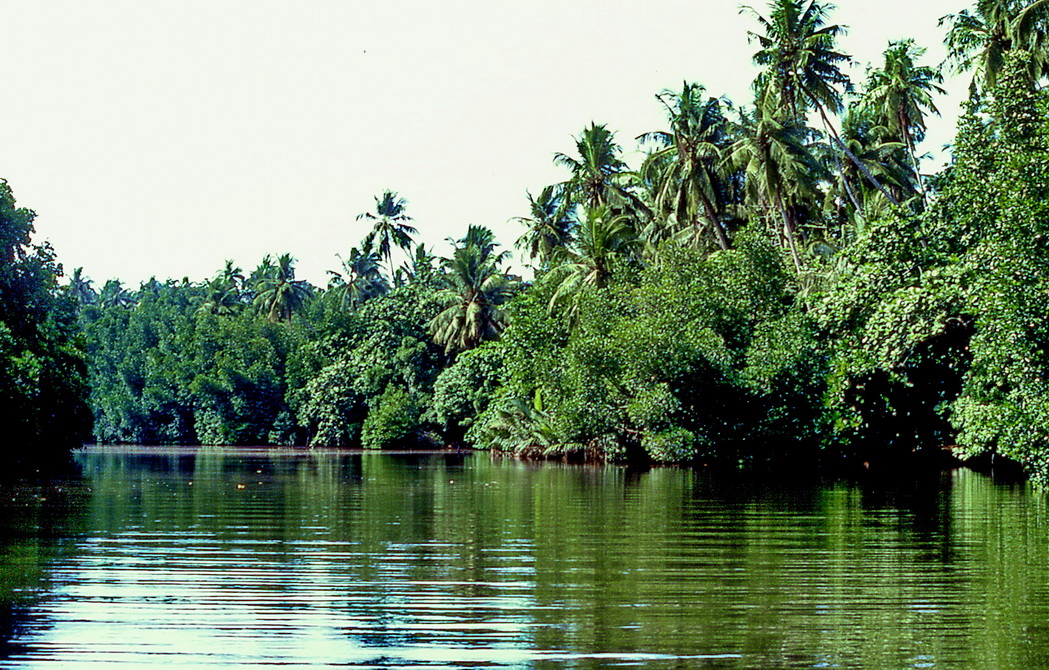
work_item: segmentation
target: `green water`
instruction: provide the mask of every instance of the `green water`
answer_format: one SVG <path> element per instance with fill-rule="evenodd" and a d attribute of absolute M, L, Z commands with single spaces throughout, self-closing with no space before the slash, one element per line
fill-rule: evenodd
<path fill-rule="evenodd" d="M 83 475 L 62 480 L 0 485 L 0 668 L 222 667 L 653 668 L 901 667 L 1049 668 L 1049 520 L 1045 498 L 1020 485 L 1003 485 L 966 470 L 904 483 L 831 481 L 786 484 L 672 469 L 631 472 L 621 468 L 525 464 L 477 455 L 351 455 L 205 450 L 194 452 L 88 451 L 77 456 Z"/>

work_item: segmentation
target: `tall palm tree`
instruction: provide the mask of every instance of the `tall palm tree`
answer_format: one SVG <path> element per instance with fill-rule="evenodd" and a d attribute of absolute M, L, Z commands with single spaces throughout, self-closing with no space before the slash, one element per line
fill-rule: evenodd
<path fill-rule="evenodd" d="M 741 126 L 742 135 L 730 148 L 726 159 L 732 167 L 743 170 L 745 175 L 745 193 L 752 209 L 764 213 L 770 221 L 778 217 L 781 222 L 781 240 L 789 251 L 798 272 L 803 270 L 798 237 L 798 212 L 819 197 L 818 182 L 830 176 L 814 155 L 807 143 L 808 132 L 787 117 L 778 116 L 770 100 L 759 100 L 752 116 L 743 115 Z"/>
<path fill-rule="evenodd" d="M 428 284 L 436 280 L 439 274 L 439 270 L 437 266 L 438 258 L 420 242 L 415 248 L 411 255 L 396 271 L 394 275 L 394 286 L 401 286 L 416 283 Z"/>
<path fill-rule="evenodd" d="M 611 276 L 617 261 L 638 261 L 641 249 L 638 233 L 630 217 L 621 213 L 615 213 L 607 205 L 584 210 L 577 225 L 577 238 L 571 246 L 560 249 L 555 256 L 553 269 L 540 280 L 555 287 L 549 304 L 550 311 L 564 309 L 571 320 L 575 318 L 583 295 L 587 290 L 604 288 Z"/>
<path fill-rule="evenodd" d="M 933 93 L 946 93 L 938 84 L 942 82 L 942 76 L 937 68 L 916 65 L 916 61 L 925 53 L 924 49 L 916 47 L 912 39 L 892 42 L 884 53 L 884 66 L 869 71 L 867 87 L 863 97 L 864 105 L 878 118 L 895 138 L 905 144 L 910 155 L 917 187 L 924 199 L 925 192 L 915 145 L 924 137 L 926 113 L 939 114 L 933 100 Z"/>
<path fill-rule="evenodd" d="M 273 274 L 276 268 L 275 262 L 271 254 L 266 254 L 260 261 L 257 267 L 251 273 L 247 279 L 246 283 L 248 288 L 253 290 L 256 285 L 263 279 Z"/>
<path fill-rule="evenodd" d="M 516 244 L 517 248 L 523 249 L 531 261 L 538 261 L 540 267 L 545 269 L 556 250 L 567 245 L 572 241 L 574 221 L 569 214 L 567 204 L 560 187 L 552 185 L 544 188 L 537 199 L 528 192 L 530 216 L 524 217 L 516 217 L 512 219 L 527 226 L 528 230 L 519 238 Z"/>
<path fill-rule="evenodd" d="M 1010 27 L 1012 40 L 1014 45 L 1035 55 L 1039 69 L 1031 80 L 1037 80 L 1046 74 L 1047 66 L 1047 56 L 1046 51 L 1049 47 L 1049 0 L 1032 0 L 1019 12 Z"/>
<path fill-rule="evenodd" d="M 685 82 L 680 93 L 665 91 L 656 97 L 665 107 L 671 128 L 670 132 L 657 131 L 640 136 L 640 141 L 655 143 L 659 148 L 648 156 L 641 170 L 642 179 L 652 185 L 655 212 L 664 220 L 673 215 L 679 227 L 698 233 L 702 229 L 723 250 L 730 248 L 725 226 L 729 181 L 724 171 L 723 152 L 730 142 L 729 128 L 723 110 L 729 103 L 721 98 L 706 97 L 704 86 Z M 700 235 L 693 234 L 691 239 L 699 239 Z"/>
<path fill-rule="evenodd" d="M 631 186 L 635 176 L 620 157 L 622 150 L 614 140 L 614 135 L 604 124 L 598 125 L 592 122 L 576 139 L 577 158 L 561 153 L 555 154 L 554 165 L 568 169 L 571 173 L 570 178 L 561 184 L 562 194 L 568 207 L 583 206 L 594 208 L 605 206 L 611 207 L 622 213 L 630 213 L 636 216 L 644 216 L 647 212 L 645 205 L 633 192 Z"/>
<path fill-rule="evenodd" d="M 225 316 L 232 316 L 244 305 L 240 300 L 239 292 L 233 287 L 221 276 L 215 276 L 205 286 L 205 299 L 198 309 L 202 313 L 207 313 Z"/>
<path fill-rule="evenodd" d="M 118 307 L 129 308 L 135 305 L 136 301 L 133 295 L 125 289 L 121 281 L 117 279 L 111 279 L 105 283 L 99 295 L 99 303 L 104 307 Z"/>
<path fill-rule="evenodd" d="M 265 271 L 265 275 L 260 278 L 254 287 L 255 297 L 253 302 L 258 310 L 271 322 L 290 320 L 293 314 L 302 308 L 311 295 L 310 287 L 307 282 L 295 279 L 294 260 L 290 254 L 283 254 Z"/>
<path fill-rule="evenodd" d="M 88 305 L 95 304 L 98 300 L 98 296 L 92 285 L 92 280 L 83 276 L 83 267 L 76 267 L 70 277 L 68 288 L 70 293 L 81 307 Z"/>
<path fill-rule="evenodd" d="M 236 266 L 233 260 L 227 259 L 225 263 L 220 275 L 227 284 L 239 291 L 243 290 L 245 279 L 243 271 L 240 267 Z"/>
<path fill-rule="evenodd" d="M 377 255 L 386 262 L 387 268 L 392 275 L 393 271 L 392 258 L 392 250 L 395 246 L 407 251 L 412 243 L 412 235 L 418 235 L 418 230 L 407 223 L 412 218 L 404 213 L 408 201 L 398 196 L 396 191 L 385 189 L 381 196 L 375 196 L 375 212 L 363 212 L 357 216 L 358 220 L 365 219 L 373 222 L 373 227 L 368 236 L 376 246 Z"/>
<path fill-rule="evenodd" d="M 444 348 L 446 354 L 458 353 L 475 347 L 484 341 L 496 338 L 505 328 L 505 319 L 501 307 L 521 289 L 521 280 L 505 273 L 501 267 L 508 252 L 497 252 L 493 234 L 489 229 L 472 225 L 463 239 L 453 243 L 454 251 L 451 258 L 444 259 L 444 285 L 437 293 L 445 308 L 429 322 L 429 330 L 436 343 Z"/>
<path fill-rule="evenodd" d="M 244 305 L 242 293 L 244 278 L 241 269 L 235 265 L 232 260 L 227 260 L 223 269 L 205 285 L 205 299 L 199 309 L 204 312 L 220 315 L 230 316 L 238 312 Z"/>
<path fill-rule="evenodd" d="M 749 6 L 743 9 L 754 15 L 763 29 L 763 33 L 750 33 L 751 38 L 758 42 L 760 49 L 754 56 L 754 62 L 763 68 L 763 74 L 759 79 L 759 97 L 775 96 L 773 103 L 788 113 L 790 125 L 803 126 L 809 108 L 817 112 L 834 144 L 876 188 L 895 204 L 895 199 L 866 168 L 842 141 L 828 114 L 838 114 L 843 110 L 842 94 L 851 90 L 851 82 L 840 66 L 851 61 L 851 57 L 836 50 L 836 39 L 845 33 L 843 26 L 827 24 L 829 12 L 833 6 L 814 0 L 770 0 L 768 19 Z"/>
<path fill-rule="evenodd" d="M 497 264 L 503 264 L 510 256 L 510 250 L 496 251 L 500 244 L 496 242 L 493 231 L 485 226 L 469 225 L 465 236 L 457 240 L 446 238 L 455 250 L 470 247 L 479 249 L 483 258 L 488 259 Z"/>
<path fill-rule="evenodd" d="M 341 259 L 342 272 L 328 271 L 331 276 L 328 287 L 336 297 L 343 309 L 352 309 L 369 299 L 386 293 L 389 289 L 389 284 L 380 269 L 378 257 L 368 245 L 364 245 L 364 249 L 352 248 L 347 259 Z"/>
<path fill-rule="evenodd" d="M 974 96 L 981 85 L 987 89 L 994 86 L 1005 62 L 1006 53 L 1018 47 L 1029 52 L 1032 57 L 1028 65 L 1028 78 L 1035 83 L 1049 73 L 1049 40 L 1046 33 L 1049 28 L 1049 2 L 1042 0 L 977 0 L 974 8 L 940 18 L 940 26 L 947 25 L 948 31 L 944 41 L 947 48 L 947 61 L 957 73 L 973 71 L 973 79 L 969 89 Z"/>
<path fill-rule="evenodd" d="M 801 124 L 809 107 L 819 106 L 836 114 L 842 110 L 841 91 L 850 89 L 850 79 L 839 68 L 851 60 L 849 56 L 836 50 L 836 39 L 845 33 L 843 26 L 826 24 L 830 7 L 815 0 L 771 0 L 767 19 L 751 7 L 742 8 L 755 17 L 763 29 L 763 33 L 749 32 L 750 37 L 758 42 L 760 49 L 754 56 L 754 62 L 765 70 L 767 82 L 776 92 L 779 98 L 777 103 L 789 113 L 792 121 Z"/>
<path fill-rule="evenodd" d="M 906 145 L 887 128 L 884 119 L 879 119 L 868 106 L 855 102 L 843 114 L 841 124 L 841 139 L 857 158 L 893 195 L 897 202 L 904 202 L 918 195 L 918 186 L 914 179 L 913 165 L 907 153 Z M 832 184 L 832 190 L 838 189 L 837 197 L 849 200 L 853 206 L 855 214 L 861 219 L 871 216 L 887 213 L 886 208 L 892 203 L 866 181 L 855 165 L 850 162 L 840 166 L 836 180 Z"/>

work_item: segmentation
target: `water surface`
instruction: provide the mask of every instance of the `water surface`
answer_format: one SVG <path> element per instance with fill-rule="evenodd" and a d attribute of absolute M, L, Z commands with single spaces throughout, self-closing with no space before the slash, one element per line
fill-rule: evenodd
<path fill-rule="evenodd" d="M 623 468 L 525 464 L 477 455 L 383 455 L 204 449 L 198 451 L 88 450 L 78 456 L 82 477 L 0 486 L 0 668 L 225 667 L 646 668 L 908 667 L 1049 668 L 1049 520 L 1044 497 L 964 470 L 904 483 L 828 481 L 799 483 L 759 481 L 672 468 L 633 473 Z"/>

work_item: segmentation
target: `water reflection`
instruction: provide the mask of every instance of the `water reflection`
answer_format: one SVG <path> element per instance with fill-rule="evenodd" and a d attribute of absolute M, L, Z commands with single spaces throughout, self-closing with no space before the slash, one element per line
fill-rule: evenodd
<path fill-rule="evenodd" d="M 1049 667 L 1049 526 L 1044 498 L 963 470 L 923 483 L 762 483 L 673 469 L 634 473 L 617 468 L 525 464 L 479 456 L 200 451 L 133 454 L 99 450 L 81 454 L 82 479 L 9 488 L 4 493 L 0 545 L 2 667 L 110 667 L 116 664 L 246 667 L 274 664 L 296 667 L 712 667 Z"/>

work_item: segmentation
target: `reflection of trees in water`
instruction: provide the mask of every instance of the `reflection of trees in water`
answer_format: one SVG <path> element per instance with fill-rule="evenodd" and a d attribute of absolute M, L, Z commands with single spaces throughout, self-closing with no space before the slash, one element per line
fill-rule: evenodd
<path fill-rule="evenodd" d="M 92 452 L 81 457 L 91 501 L 55 502 L 55 510 L 82 510 L 49 520 L 46 500 L 4 518 L 4 595 L 35 585 L 68 548 L 87 523 L 92 537 L 122 537 L 121 552 L 133 551 L 140 535 L 149 558 L 120 555 L 136 571 L 193 569 L 201 584 L 173 586 L 182 599 L 206 598 L 258 620 L 283 622 L 265 634 L 289 636 L 299 615 L 319 616 L 352 648 L 446 644 L 465 648 L 491 644 L 580 653 L 654 652 L 674 655 L 740 653 L 750 666 L 811 665 L 898 667 L 929 659 L 938 664 L 965 666 L 995 658 L 1003 666 L 1040 666 L 1049 622 L 1049 519 L 1045 499 L 964 471 L 930 479 L 777 481 L 669 468 L 633 472 L 622 468 L 529 463 L 478 456 L 249 452 L 203 449 L 194 454 L 135 456 Z M 12 605 L 0 625 L 9 641 L 19 617 Z"/>
<path fill-rule="evenodd" d="M 23 637 L 27 629 L 38 630 L 49 625 L 45 618 L 33 614 L 33 608 L 51 586 L 51 568 L 54 563 L 75 553 L 75 543 L 84 531 L 84 508 L 90 493 L 79 478 L 68 472 L 54 479 L 33 481 L 7 478 L 0 482 L 0 659 L 5 659 L 24 650 Z"/>

